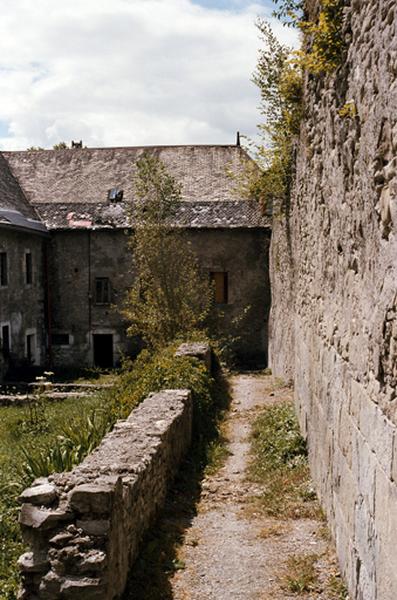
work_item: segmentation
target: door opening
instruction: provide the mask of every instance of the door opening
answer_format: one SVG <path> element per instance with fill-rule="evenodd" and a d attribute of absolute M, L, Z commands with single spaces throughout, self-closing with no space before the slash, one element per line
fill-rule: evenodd
<path fill-rule="evenodd" d="M 113 334 L 93 334 L 93 344 L 94 366 L 102 368 L 112 368 L 114 363 L 113 362 Z"/>

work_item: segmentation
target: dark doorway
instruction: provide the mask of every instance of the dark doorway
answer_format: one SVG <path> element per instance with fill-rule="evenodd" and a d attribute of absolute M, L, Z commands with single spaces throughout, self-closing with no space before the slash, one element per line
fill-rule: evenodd
<path fill-rule="evenodd" d="M 113 367 L 113 334 L 93 334 L 93 343 L 94 361 L 94 365 L 101 368 L 109 368 Z"/>

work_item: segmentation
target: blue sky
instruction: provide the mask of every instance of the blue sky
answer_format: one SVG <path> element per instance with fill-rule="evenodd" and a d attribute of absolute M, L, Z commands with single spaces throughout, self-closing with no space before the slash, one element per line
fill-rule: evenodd
<path fill-rule="evenodd" d="M 32 146 L 49 147 L 62 140 L 82 139 L 87 146 L 206 143 L 234 143 L 237 129 L 251 137 L 255 136 L 258 115 L 259 93 L 251 81 L 261 43 L 255 25 L 257 15 L 271 20 L 280 39 L 289 44 L 296 44 L 296 34 L 271 18 L 272 2 L 253 0 L 69 0 L 65 4 L 47 0 L 0 0 L 0 149 L 22 149 Z"/>

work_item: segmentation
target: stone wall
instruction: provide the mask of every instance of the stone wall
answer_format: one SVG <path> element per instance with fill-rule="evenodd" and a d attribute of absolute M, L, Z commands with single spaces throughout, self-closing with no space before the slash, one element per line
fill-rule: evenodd
<path fill-rule="evenodd" d="M 306 113 L 299 143 L 296 186 L 288 213 L 274 222 L 271 255 L 271 276 L 273 289 L 270 342 L 271 365 L 275 374 L 294 380 L 297 407 L 302 428 L 308 439 L 312 472 L 320 498 L 329 518 L 342 568 L 353 600 L 394 600 L 397 596 L 397 557 L 394 547 L 394 533 L 397 529 L 397 392 L 397 236 L 397 25 L 396 2 L 388 0 L 352 0 L 346 12 L 345 38 L 349 45 L 346 63 L 333 75 L 308 77 L 305 91 Z M 340 112 L 348 103 L 355 109 L 346 111 Z"/>
<path fill-rule="evenodd" d="M 118 422 L 113 431 L 106 436 L 99 447 L 71 472 L 53 475 L 37 481 L 19 497 L 22 503 L 20 521 L 24 538 L 32 549 L 19 559 L 23 583 L 20 599 L 65 600 L 69 598 L 87 600 L 93 598 L 105 600 L 121 597 L 129 570 L 137 555 L 139 543 L 145 530 L 150 526 L 164 500 L 168 483 L 175 474 L 179 464 L 190 444 L 192 421 L 192 399 L 188 390 L 167 390 L 150 396 L 132 412 L 128 419 Z"/>

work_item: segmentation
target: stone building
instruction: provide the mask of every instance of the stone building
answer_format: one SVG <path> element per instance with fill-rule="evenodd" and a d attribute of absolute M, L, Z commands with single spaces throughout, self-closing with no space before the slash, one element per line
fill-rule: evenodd
<path fill-rule="evenodd" d="M 127 243 L 134 227 L 130 209 L 134 201 L 134 164 L 146 149 L 157 155 L 182 185 L 182 202 L 174 226 L 184 228 L 203 269 L 215 281 L 216 299 L 221 308 L 220 317 L 225 333 L 240 337 L 239 352 L 243 358 L 261 357 L 266 360 L 267 324 L 270 296 L 267 274 L 268 270 L 269 220 L 262 215 L 258 206 L 238 198 L 230 172 L 238 173 L 248 156 L 239 146 L 169 146 L 146 148 L 114 148 L 3 152 L 0 156 L 0 216 L 0 247 L 7 275 L 0 289 L 0 315 L 3 352 L 13 361 L 60 367 L 78 365 L 108 367 L 117 364 L 122 354 L 131 352 L 132 346 L 125 333 L 126 327 L 118 310 L 133 279 L 132 256 Z M 10 211 L 14 216 L 14 224 L 9 216 Z"/>
<path fill-rule="evenodd" d="M 46 309 L 45 276 L 46 253 L 48 234 L 45 226 L 39 219 L 33 207 L 29 205 L 20 187 L 12 174 L 4 157 L 0 155 L 0 335 L 2 350 L 0 354 L 0 381 L 12 358 L 17 356 L 19 361 L 37 365 L 43 362 L 45 354 Z"/>

